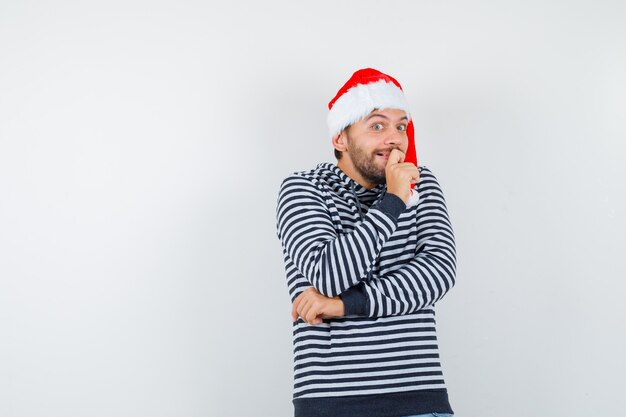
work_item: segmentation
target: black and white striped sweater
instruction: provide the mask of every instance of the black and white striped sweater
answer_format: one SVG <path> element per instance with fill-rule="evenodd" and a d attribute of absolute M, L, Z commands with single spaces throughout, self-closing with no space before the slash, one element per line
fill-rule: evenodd
<path fill-rule="evenodd" d="M 309 325 L 300 319 L 294 325 L 294 404 L 296 417 L 321 416 L 397 416 L 436 412 L 451 412 L 440 363 L 436 338 L 434 306 L 455 284 L 456 257 L 454 238 L 443 194 L 435 177 L 427 167 L 420 167 L 420 180 L 417 186 L 421 201 L 408 209 L 396 195 L 386 194 L 384 184 L 368 190 L 351 179 L 334 164 L 324 163 L 310 171 L 294 173 L 284 180 L 280 189 L 277 207 L 277 227 L 283 250 L 288 288 L 292 301 L 304 290 L 312 286 L 327 297 L 340 296 L 344 302 L 346 317 L 326 320 L 320 325 Z"/>

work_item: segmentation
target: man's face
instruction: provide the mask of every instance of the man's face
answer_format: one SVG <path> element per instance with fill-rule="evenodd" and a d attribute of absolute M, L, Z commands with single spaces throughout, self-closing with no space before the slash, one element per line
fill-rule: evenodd
<path fill-rule="evenodd" d="M 386 182 L 385 170 L 391 149 L 397 148 L 406 153 L 408 145 L 408 140 L 406 132 L 408 121 L 406 114 L 403 110 L 391 109 L 384 110 L 375 110 L 367 116 L 344 131 L 346 148 L 338 164 L 340 168 L 359 183 L 369 188 Z"/>

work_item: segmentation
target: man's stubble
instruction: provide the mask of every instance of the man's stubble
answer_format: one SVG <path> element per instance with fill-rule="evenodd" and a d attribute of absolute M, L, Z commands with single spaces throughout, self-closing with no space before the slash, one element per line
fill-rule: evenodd
<path fill-rule="evenodd" d="M 349 148 L 347 152 L 349 154 L 355 169 L 360 173 L 363 178 L 372 183 L 378 185 L 386 183 L 386 178 L 385 167 L 379 168 L 376 164 L 376 152 L 390 152 L 393 148 L 375 150 L 369 154 L 363 148 L 354 145 L 354 141 L 346 131 Z"/>

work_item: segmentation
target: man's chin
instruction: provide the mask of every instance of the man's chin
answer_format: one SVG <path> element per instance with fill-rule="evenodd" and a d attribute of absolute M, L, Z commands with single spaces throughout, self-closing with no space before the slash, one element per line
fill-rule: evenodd
<path fill-rule="evenodd" d="M 386 184 L 386 178 L 383 174 L 382 176 L 378 175 L 369 175 L 367 178 L 369 181 L 377 185 Z"/>
<path fill-rule="evenodd" d="M 377 184 L 384 184 L 386 183 L 386 179 L 385 170 L 386 164 L 382 167 L 378 167 L 377 166 L 378 170 L 374 172 L 371 172 L 371 181 Z"/>
<path fill-rule="evenodd" d="M 371 183 L 379 185 L 382 184 L 386 184 L 386 177 L 385 172 L 386 164 L 376 164 L 376 161 L 370 161 L 370 164 L 360 166 L 356 164 L 357 171 L 366 179 Z"/>

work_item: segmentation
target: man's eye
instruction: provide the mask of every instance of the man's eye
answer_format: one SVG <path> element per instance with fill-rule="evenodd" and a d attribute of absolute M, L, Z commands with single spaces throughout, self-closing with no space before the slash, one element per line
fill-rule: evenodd
<path fill-rule="evenodd" d="M 379 131 L 383 129 L 383 125 L 381 123 L 377 123 L 373 125 L 372 126 L 373 130 Z"/>
<path fill-rule="evenodd" d="M 403 131 L 403 132 L 407 130 L 407 126 L 405 125 L 399 125 L 398 128 L 399 131 Z"/>

